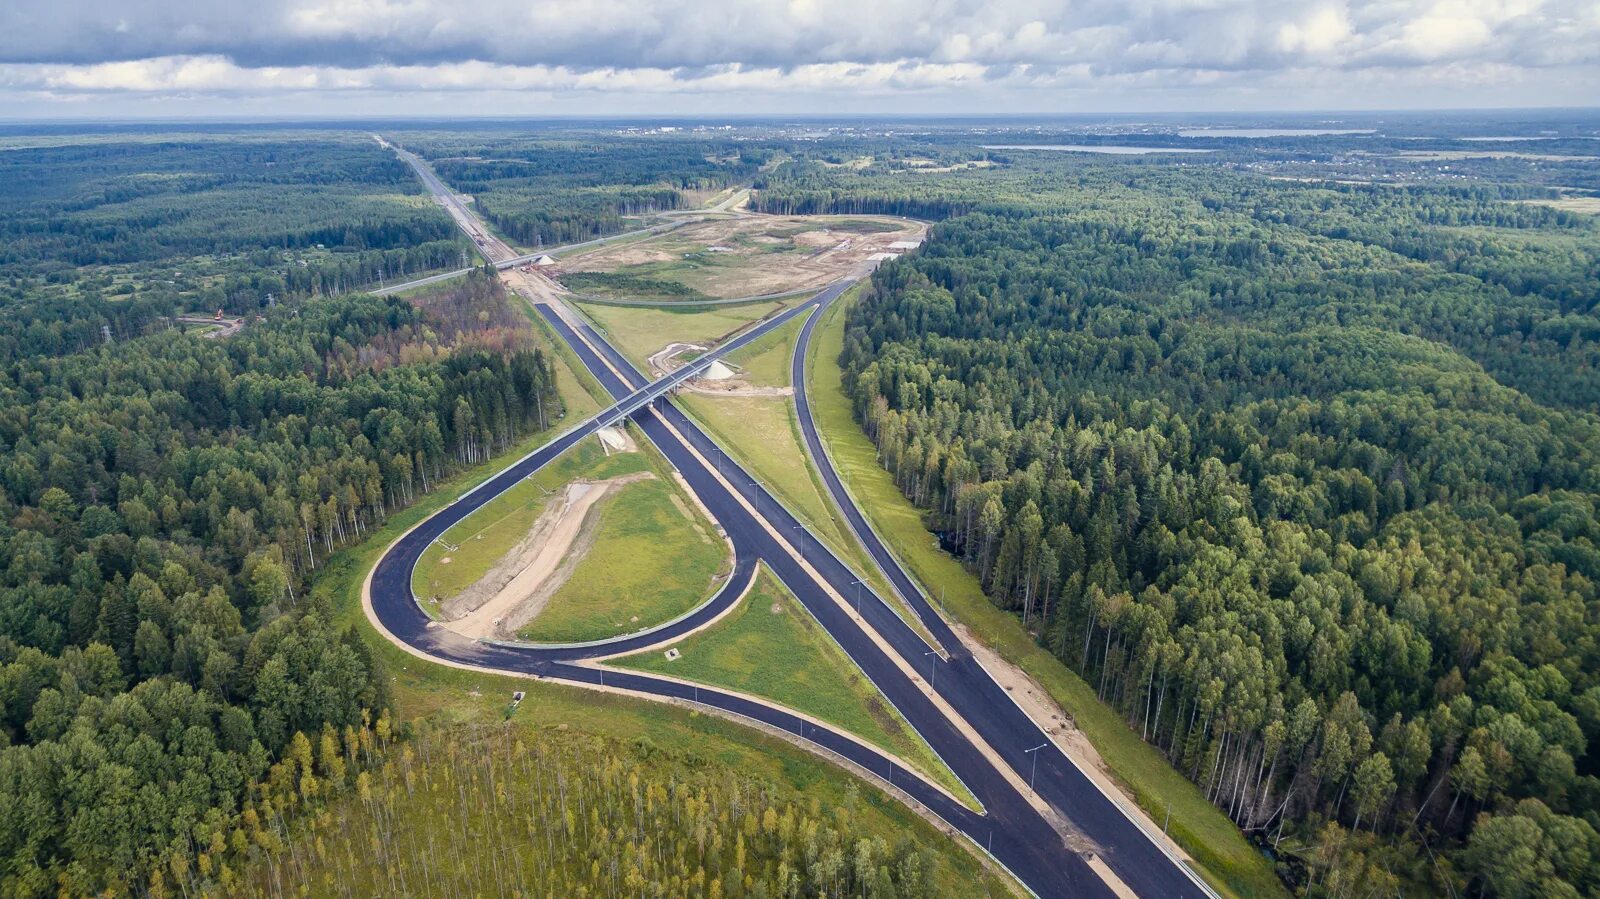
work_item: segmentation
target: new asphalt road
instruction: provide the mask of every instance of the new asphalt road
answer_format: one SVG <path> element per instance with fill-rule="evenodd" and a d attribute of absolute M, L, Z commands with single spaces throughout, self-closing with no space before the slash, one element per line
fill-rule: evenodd
<path fill-rule="evenodd" d="M 866 587 L 857 583 L 860 578 L 808 533 L 798 541 L 810 564 L 837 594 L 853 599 L 858 588 L 865 597 L 861 613 L 901 658 L 925 674 L 941 697 L 995 749 L 1021 780 L 1033 780 L 1035 789 L 1083 838 L 1080 847 L 1096 852 L 1124 883 L 1142 896 L 1201 896 L 1211 894 L 1188 869 L 1172 858 L 1071 762 L 970 655 L 868 526 L 823 452 L 804 392 L 804 353 L 819 318 L 808 311 L 801 346 L 797 348 L 792 376 L 808 446 L 840 506 L 897 589 L 906 595 L 950 657 L 947 664 L 928 656 L 931 647 Z M 1027 805 L 1016 789 L 999 777 L 995 794 L 981 792 L 973 780 L 993 771 L 986 759 L 974 773 L 959 767 L 952 758 L 953 749 L 929 732 L 935 723 L 917 716 L 889 689 L 890 673 L 881 676 L 865 664 L 861 665 L 992 813 L 998 813 L 996 802 Z M 762 518 L 781 534 L 803 533 L 799 520 L 740 469 L 734 482 Z M 706 459 L 720 459 L 725 473 L 732 471 L 717 445 L 673 405 L 657 410 Z M 612 367 L 629 374 L 634 385 L 645 381 L 594 329 L 584 328 L 583 340 L 566 340 L 583 350 L 586 342 L 606 355 Z M 817 298 L 820 308 L 844 291 L 838 284 Z M 836 639 L 845 640 L 826 616 L 828 610 L 813 609 Z M 1031 838 L 1051 846 L 1046 830 Z M 1059 844 L 1056 840 L 1057 864 L 1065 864 Z M 785 574 L 784 579 L 794 590 L 797 581 Z M 928 709 L 942 721 L 948 720 L 935 708 Z M 849 629 L 853 623 L 840 621 L 839 627 Z M 863 656 L 851 651 L 859 665 Z M 773 562 L 770 552 L 762 560 Z"/>
<path fill-rule="evenodd" d="M 841 281 L 653 384 L 591 327 L 575 325 L 543 304 L 536 308 L 618 403 L 564 433 L 410 531 L 390 547 L 371 575 L 367 597 L 375 623 L 412 650 L 439 660 L 549 677 L 701 703 L 766 724 L 813 742 L 886 779 L 984 847 L 1038 895 L 1111 895 L 1122 886 L 1142 896 L 1215 896 L 1191 871 L 1164 851 L 1158 836 L 1147 834 L 1063 754 L 964 648 L 865 520 L 838 478 L 817 433 L 805 390 L 804 363 L 820 309 L 850 286 Z M 603 426 L 629 415 L 672 463 L 728 535 L 736 556 L 735 570 L 715 597 L 683 618 L 646 632 L 586 646 L 542 647 L 474 642 L 432 625 L 411 594 L 411 571 L 424 549 L 448 528 Z M 736 601 L 752 578 L 757 559 L 771 568 L 983 804 L 981 816 L 859 741 L 752 698 L 658 678 L 574 663 L 669 642 L 711 620 Z M 867 551 L 942 646 L 931 647 L 764 488 L 667 399 L 668 391 L 711 361 L 802 315 L 807 316 L 791 370 L 804 440 L 833 498 Z M 1024 783 L 1047 804 L 1052 821 L 1032 802 Z"/>
<path fill-rule="evenodd" d="M 1080 851 L 1094 851 L 1130 889 L 1148 896 L 1203 896 L 1201 887 L 1146 836 L 1052 744 L 967 653 L 863 521 L 821 451 L 807 405 L 802 407 L 803 430 L 847 516 L 877 560 L 951 653 L 949 663 L 928 654 L 931 648 L 882 601 L 856 583 L 861 579 L 806 532 L 787 510 L 679 411 L 659 398 L 691 372 L 685 368 L 652 386 L 590 327 L 575 333 L 565 320 L 541 305 L 542 314 L 619 403 L 525 458 L 406 535 L 381 560 L 372 579 L 371 599 L 376 617 L 394 637 L 431 656 L 452 661 L 697 701 L 797 734 L 879 774 L 977 841 L 1040 895 L 1110 895 L 1106 882 L 1089 869 Z M 431 626 L 410 594 L 410 571 L 424 548 L 443 531 L 574 444 L 627 412 L 679 470 L 736 547 L 736 570 L 712 601 L 664 628 L 595 646 L 546 648 L 476 643 Z M 748 698 L 650 677 L 575 665 L 573 661 L 661 644 L 714 618 L 743 591 L 758 558 L 771 566 L 986 807 L 981 817 L 855 740 Z M 928 678 L 940 697 L 1013 769 L 1015 778 L 1028 779 L 1080 837 L 1070 849 L 1035 807 L 929 696 Z M 719 356 L 833 300 L 847 285 L 838 284 L 718 348 Z M 859 615 L 889 646 L 888 652 L 834 596 L 862 597 Z M 803 332 L 808 342 L 816 319 L 809 318 Z M 929 673 L 911 677 L 906 666 Z"/>

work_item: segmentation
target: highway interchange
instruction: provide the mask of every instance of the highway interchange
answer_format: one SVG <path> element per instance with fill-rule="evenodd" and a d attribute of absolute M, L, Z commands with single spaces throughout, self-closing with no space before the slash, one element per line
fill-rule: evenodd
<path fill-rule="evenodd" d="M 368 577 L 364 598 L 370 620 L 387 636 L 417 655 L 450 664 L 528 675 L 698 704 L 786 732 L 881 780 L 964 834 L 1040 896 L 1215 896 L 1186 865 L 1168 853 L 1162 836 L 1145 832 L 1042 731 L 974 658 L 872 529 L 833 469 L 811 415 L 803 367 L 820 312 L 851 285 L 846 279 L 743 332 L 652 384 L 595 329 L 555 300 L 534 307 L 616 402 L 567 431 L 430 517 L 391 545 Z M 655 629 L 589 645 L 550 647 L 470 641 L 433 624 L 411 594 L 411 571 L 423 550 L 448 528 L 599 429 L 628 416 L 676 469 L 731 540 L 736 568 L 716 594 L 688 615 Z M 665 678 L 601 668 L 594 660 L 667 644 L 719 617 L 741 598 L 760 561 L 780 578 L 982 804 L 984 813 L 975 812 L 926 779 L 858 739 L 760 699 Z M 792 378 L 805 446 L 838 508 L 869 555 L 940 645 L 931 646 L 735 460 L 737 451 L 719 446 L 671 402 L 671 390 L 707 364 L 800 316 L 805 320 L 794 356 Z"/>

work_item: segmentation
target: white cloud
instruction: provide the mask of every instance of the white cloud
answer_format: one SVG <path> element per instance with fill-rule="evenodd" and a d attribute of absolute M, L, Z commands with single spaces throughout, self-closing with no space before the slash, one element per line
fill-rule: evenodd
<path fill-rule="evenodd" d="M 1132 84 L 1163 95 L 1223 88 L 1258 91 L 1279 83 L 1298 104 L 1293 84 L 1328 84 L 1361 72 L 1372 78 L 1438 84 L 1451 73 L 1493 71 L 1515 83 L 1592 83 L 1600 63 L 1600 4 L 1592 0 L 1037 0 L 1028 4 L 961 0 L 742 0 L 483 0 L 469 5 L 447 0 L 93 0 L 46 7 L 47 0 L 14 0 L 0 9 L 0 85 L 13 92 L 267 95 L 283 91 L 471 91 L 703 93 L 974 92 L 1076 90 Z"/>

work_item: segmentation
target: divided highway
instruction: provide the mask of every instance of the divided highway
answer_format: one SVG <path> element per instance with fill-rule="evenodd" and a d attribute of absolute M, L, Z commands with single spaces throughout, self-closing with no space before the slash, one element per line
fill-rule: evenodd
<path fill-rule="evenodd" d="M 366 596 L 372 620 L 393 638 L 422 655 L 441 661 L 620 689 L 708 705 L 802 737 L 883 778 L 984 847 L 1033 890 L 1047 896 L 1112 896 L 1080 856 L 1067 851 L 1046 820 L 1014 790 L 883 647 L 818 583 L 812 570 L 783 543 L 789 532 L 763 525 L 751 505 L 765 518 L 782 507 L 729 459 L 716 460 L 713 445 L 669 403 L 637 404 L 639 398 L 657 393 L 629 366 L 587 326 L 582 337 L 546 305 L 538 310 L 619 403 L 562 435 L 407 533 L 388 549 L 370 576 Z M 710 603 L 668 628 L 595 647 L 542 647 L 474 642 L 433 624 L 417 605 L 410 588 L 412 568 L 424 549 L 446 529 L 615 418 L 623 406 L 635 407 L 634 421 L 660 449 L 727 532 L 735 547 L 736 573 Z M 663 643 L 710 620 L 741 593 L 757 559 L 766 562 L 912 723 L 986 807 L 987 815 L 977 814 L 874 749 L 770 704 L 722 691 L 644 675 L 602 670 L 576 662 Z M 738 347 L 837 296 L 846 287 L 841 283 L 719 348 L 713 357 Z M 867 619 L 877 624 L 895 623 L 910 633 L 889 608 L 874 599 L 864 606 Z M 822 564 L 833 582 L 852 579 L 841 563 L 830 557 Z M 808 540 L 807 560 L 819 561 L 815 542 Z M 606 362 L 629 374 L 632 384 L 618 376 Z"/>
<path fill-rule="evenodd" d="M 373 623 L 412 652 L 441 661 L 558 679 L 710 705 L 806 739 L 885 779 L 985 848 L 1035 893 L 1047 896 L 1216 896 L 1187 866 L 1167 853 L 1159 835 L 1147 833 L 1061 751 L 972 657 L 874 532 L 845 489 L 820 442 L 805 391 L 804 362 L 820 310 L 848 289 L 849 281 L 837 283 L 652 384 L 592 327 L 541 303 L 538 311 L 616 401 L 614 405 L 564 433 L 411 530 L 388 549 L 369 578 L 365 597 Z M 411 594 L 411 571 L 422 551 L 445 530 L 603 426 L 629 416 L 675 467 L 729 537 L 737 557 L 734 573 L 712 599 L 677 622 L 594 646 L 546 647 L 470 641 L 430 622 Z M 769 565 L 983 805 L 981 816 L 860 741 L 757 699 L 662 678 L 600 669 L 584 661 L 665 644 L 711 620 L 739 599 L 759 560 Z M 807 317 L 793 363 L 793 381 L 804 440 L 832 497 L 877 565 L 942 646 L 931 647 L 778 501 L 668 399 L 670 391 L 713 360 L 802 315 Z"/>

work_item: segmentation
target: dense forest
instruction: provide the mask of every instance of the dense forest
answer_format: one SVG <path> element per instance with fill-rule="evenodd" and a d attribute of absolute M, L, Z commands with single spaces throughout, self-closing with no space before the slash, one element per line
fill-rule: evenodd
<path fill-rule="evenodd" d="M 941 201 L 935 184 L 878 210 L 952 214 L 918 255 L 883 267 L 850 317 L 844 364 L 857 414 L 891 473 L 1000 606 L 1015 611 L 1035 634 L 1259 843 L 1277 851 L 1285 877 L 1314 891 L 1474 890 L 1501 896 L 1591 895 L 1600 888 L 1600 780 L 1591 748 L 1600 733 L 1600 262 L 1595 218 L 1516 202 L 1515 188 L 1301 184 L 1151 165 L 1073 164 L 1050 181 L 1040 169 L 1006 174 L 1036 188 L 1024 204 L 1014 181 Z M 775 204 L 860 212 L 873 187 L 811 172 L 774 180 Z"/>
<path fill-rule="evenodd" d="M 64 356 L 13 358 L 0 373 L 0 740 L 0 890 L 8 895 L 80 894 L 142 886 L 161 865 L 172 875 L 248 821 L 286 806 L 280 781 L 301 782 L 294 758 L 307 739 L 346 745 L 385 708 L 384 682 L 362 639 L 333 628 L 325 610 L 305 600 L 307 581 L 332 552 L 367 533 L 449 471 L 484 459 L 561 414 L 552 368 L 530 341 L 529 322 L 508 305 L 497 278 L 485 272 L 414 303 L 355 295 L 278 306 L 232 339 L 210 341 L 173 329 Z"/>
<path fill-rule="evenodd" d="M 941 895 L 939 857 L 907 838 L 892 842 L 860 830 L 853 800 L 831 808 L 770 783 L 715 768 L 688 768 L 652 753 L 647 739 L 627 748 L 590 737 L 496 727 L 469 731 L 421 732 L 377 769 L 357 773 L 341 763 L 329 784 L 334 799 L 302 832 L 273 826 L 272 851 L 261 863 L 241 870 L 212 868 L 213 879 L 246 895 L 289 896 L 308 884 L 326 896 L 425 895 L 675 896 L 724 898 L 797 896 L 852 896 L 927 899 Z"/>
<path fill-rule="evenodd" d="M 273 136 L 245 135 L 178 137 L 167 135 L 149 140 L 70 142 L 8 148 L 0 157 L 0 291 L 0 339 L 11 345 L 24 335 L 44 338 L 52 351 L 76 351 L 99 339 L 102 324 L 122 338 L 143 333 L 160 317 L 191 309 L 255 312 L 272 296 L 275 300 L 340 293 L 432 270 L 459 267 L 468 248 L 447 216 L 432 203 L 405 164 L 366 135 Z"/>
<path fill-rule="evenodd" d="M 1563 897 L 1600 893 L 1600 276 L 1600 226 L 1567 202 L 1600 186 L 1600 163 L 1538 157 L 1589 146 L 1571 130 L 1496 145 L 1499 155 L 1459 159 L 1477 123 L 1448 129 L 1255 141 L 1154 131 L 887 129 L 749 124 L 730 134 L 554 127 L 513 134 L 477 126 L 399 135 L 513 242 L 542 246 L 593 238 L 748 183 L 758 212 L 898 214 L 939 221 L 923 250 L 881 268 L 850 315 L 843 362 L 855 411 L 890 473 L 983 588 L 1277 861 L 1284 880 L 1311 895 L 1438 893 Z M 562 416 L 551 364 L 489 270 L 406 299 L 363 296 L 366 287 L 462 265 L 469 247 L 405 165 L 364 132 L 197 129 L 0 137 L 0 893 L 87 894 L 502 892 L 531 881 L 563 894 L 922 896 L 948 892 L 928 851 L 864 831 L 848 809 L 822 809 L 770 783 L 658 764 L 645 748 L 529 731 L 407 734 L 392 723 L 381 664 L 309 588 L 331 559 L 453 472 L 488 459 Z M 1016 140 L 1202 146 L 1208 154 L 1112 160 L 982 147 Z M 218 308 L 251 316 L 241 334 L 215 341 L 171 327 L 174 312 Z M 590 291 L 663 287 L 595 273 Z"/>

